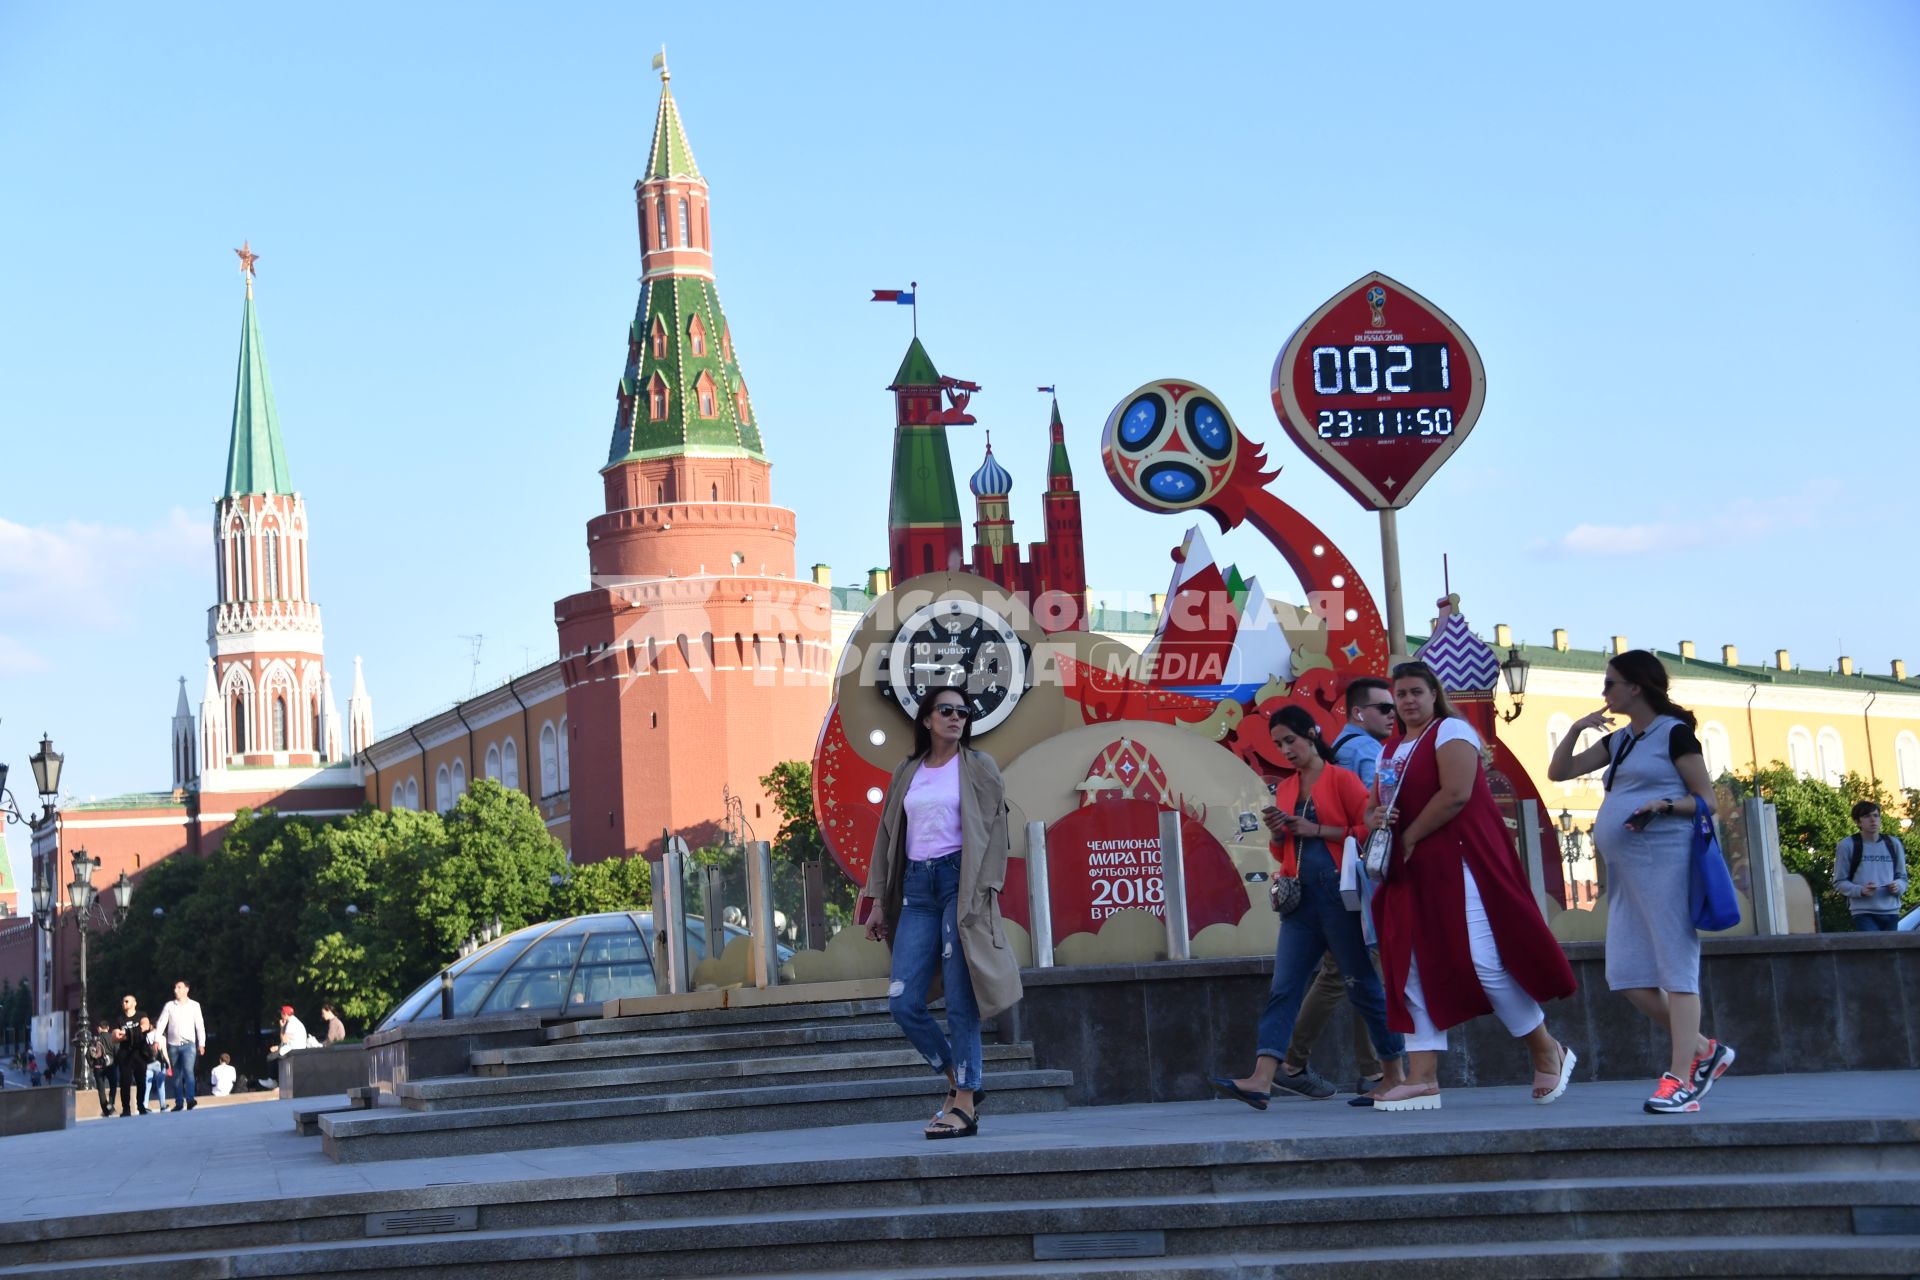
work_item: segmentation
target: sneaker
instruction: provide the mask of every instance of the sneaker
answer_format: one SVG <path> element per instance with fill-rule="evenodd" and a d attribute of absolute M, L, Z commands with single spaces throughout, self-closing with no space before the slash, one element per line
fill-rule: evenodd
<path fill-rule="evenodd" d="M 1709 1040 L 1709 1053 L 1695 1058 L 1692 1065 L 1691 1080 L 1695 1098 L 1703 1097 L 1711 1087 L 1735 1062 L 1737 1055 L 1733 1048 L 1716 1040 Z"/>
<path fill-rule="evenodd" d="M 1670 1072 L 1662 1075 L 1655 1092 L 1644 1104 L 1645 1111 L 1652 1114 L 1698 1112 L 1700 1108 L 1697 1092 Z"/>
<path fill-rule="evenodd" d="M 1283 1067 L 1275 1073 L 1269 1093 L 1270 1098 L 1289 1094 L 1319 1100 L 1332 1097 L 1336 1090 L 1334 1085 L 1309 1066 L 1297 1074 L 1289 1075 Z"/>

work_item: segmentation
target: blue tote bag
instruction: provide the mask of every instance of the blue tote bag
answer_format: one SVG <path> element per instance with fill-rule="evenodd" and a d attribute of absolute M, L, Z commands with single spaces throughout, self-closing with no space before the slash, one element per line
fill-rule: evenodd
<path fill-rule="evenodd" d="M 1735 887 L 1716 837 L 1713 820 L 1705 802 L 1696 796 L 1696 812 L 1693 823 L 1690 863 L 1690 904 L 1692 920 L 1697 929 L 1710 932 L 1728 929 L 1738 924 L 1741 918 Z"/>

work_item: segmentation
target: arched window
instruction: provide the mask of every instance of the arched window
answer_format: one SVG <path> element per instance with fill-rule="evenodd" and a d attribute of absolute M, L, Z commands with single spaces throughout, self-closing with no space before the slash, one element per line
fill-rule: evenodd
<path fill-rule="evenodd" d="M 419 779 L 409 778 L 406 783 L 406 807 L 411 810 L 420 810 Z"/>
<path fill-rule="evenodd" d="M 1818 733 L 1817 754 L 1820 776 L 1830 785 L 1839 786 L 1845 775 L 1844 747 L 1839 733 L 1831 727 L 1822 727 Z"/>
<path fill-rule="evenodd" d="M 567 717 L 563 716 L 559 724 L 558 737 L 558 764 L 561 789 L 566 790 L 570 789 L 570 756 L 568 722 Z"/>
<path fill-rule="evenodd" d="M 248 749 L 248 730 L 244 698 L 236 693 L 232 702 L 232 749 L 235 754 L 244 754 Z"/>
<path fill-rule="evenodd" d="M 1920 788 L 1920 738 L 1909 732 L 1903 732 L 1897 737 L 1895 750 L 1897 785 L 1903 790 Z"/>
<path fill-rule="evenodd" d="M 457 758 L 452 762 L 451 769 L 453 796 L 456 800 L 466 791 L 466 771 L 463 759 Z"/>
<path fill-rule="evenodd" d="M 282 752 L 288 750 L 287 740 L 287 709 L 285 697 L 276 696 L 273 701 L 271 711 L 271 732 L 272 750 Z"/>
<path fill-rule="evenodd" d="M 691 322 L 689 328 L 689 336 L 693 356 L 706 356 L 706 335 L 703 321 L 696 313 Z"/>
<path fill-rule="evenodd" d="M 721 341 L 721 348 L 723 359 L 730 363 L 734 360 L 730 337 L 730 328 L 724 326 Z"/>
<path fill-rule="evenodd" d="M 1717 722 L 1708 722 L 1701 730 L 1699 737 L 1703 751 L 1704 762 L 1709 778 L 1717 780 L 1731 770 L 1733 761 L 1730 737 L 1727 730 Z"/>
<path fill-rule="evenodd" d="M 276 599 L 280 597 L 280 569 L 281 541 L 277 528 L 269 526 L 265 533 L 264 544 L 265 557 L 264 596 L 269 599 Z"/>
<path fill-rule="evenodd" d="M 667 352 L 668 336 L 666 326 L 659 316 L 655 316 L 652 332 L 652 340 L 653 354 L 656 359 L 665 359 Z"/>
<path fill-rule="evenodd" d="M 502 782 L 510 789 L 518 789 L 520 784 L 519 779 L 517 747 L 513 737 L 507 737 L 502 748 Z"/>
<path fill-rule="evenodd" d="M 560 789 L 560 777 L 558 759 L 558 740 L 553 723 L 543 723 L 539 738 L 539 747 L 541 774 L 541 793 L 543 797 L 556 794 Z"/>
<path fill-rule="evenodd" d="M 392 789 L 390 809 L 396 810 L 406 808 L 405 791 L 405 784 L 397 781 Z"/>
<path fill-rule="evenodd" d="M 1788 758 L 1787 763 L 1796 775 L 1802 778 L 1809 778 L 1815 775 L 1817 758 L 1812 735 L 1803 727 L 1795 726 L 1789 730 L 1787 742 Z"/>
<path fill-rule="evenodd" d="M 656 248 L 663 249 L 668 246 L 668 215 L 664 199 L 656 199 L 657 225 L 657 237 Z"/>
<path fill-rule="evenodd" d="M 683 247 L 690 246 L 689 225 L 689 216 L 688 201 L 682 197 L 678 202 L 679 244 Z"/>
<path fill-rule="evenodd" d="M 485 759 L 485 769 L 487 778 L 498 782 L 501 777 L 501 754 L 497 745 L 489 745 Z"/>
<path fill-rule="evenodd" d="M 710 500 L 717 502 L 718 498 L 717 483 L 710 485 Z"/>
<path fill-rule="evenodd" d="M 253 599 L 247 540 L 244 528 L 240 521 L 235 521 L 231 529 L 230 544 L 233 548 L 235 560 L 233 580 L 234 587 L 232 598 L 238 600 Z"/>
<path fill-rule="evenodd" d="M 443 764 L 436 770 L 435 793 L 436 811 L 444 813 L 452 808 L 453 800 L 450 771 L 447 765 Z"/>
<path fill-rule="evenodd" d="M 701 418 L 712 418 L 717 416 L 717 403 L 713 381 L 709 375 L 703 371 L 696 383 L 698 411 Z"/>
<path fill-rule="evenodd" d="M 750 420 L 750 413 L 748 395 L 744 382 L 736 383 L 735 392 L 735 401 L 736 417 L 739 422 L 744 424 Z"/>
<path fill-rule="evenodd" d="M 649 406 L 650 416 L 656 421 L 663 420 L 668 416 L 669 392 L 666 383 L 656 374 L 649 386 Z"/>

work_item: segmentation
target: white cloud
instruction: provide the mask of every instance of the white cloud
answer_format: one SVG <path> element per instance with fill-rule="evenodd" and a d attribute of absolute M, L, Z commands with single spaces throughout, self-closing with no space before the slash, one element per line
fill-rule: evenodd
<path fill-rule="evenodd" d="M 1815 512 L 1834 500 L 1839 488 L 1831 482 L 1819 482 L 1794 493 L 1759 499 L 1742 499 L 1715 507 L 1706 502 L 1682 517 L 1665 510 L 1659 519 L 1623 524 L 1581 523 L 1556 539 L 1542 539 L 1533 545 L 1550 553 L 1586 557 L 1625 557 L 1666 553 L 1712 545 L 1741 546 L 1782 531 L 1811 525 Z"/>
<path fill-rule="evenodd" d="M 184 509 L 174 508 L 162 523 L 146 529 L 72 521 L 58 526 L 28 526 L 0 517 L 0 617 L 70 622 L 96 622 L 118 618 L 118 603 L 144 582 L 210 562 L 211 534 L 209 524 L 193 519 Z M 5 670 L 6 652 L 0 649 L 0 670 Z"/>

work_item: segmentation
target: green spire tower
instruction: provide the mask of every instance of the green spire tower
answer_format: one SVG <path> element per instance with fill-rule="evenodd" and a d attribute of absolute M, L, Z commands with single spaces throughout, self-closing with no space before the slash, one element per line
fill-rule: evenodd
<path fill-rule="evenodd" d="M 290 495 L 294 493 L 279 425 L 266 357 L 259 333 L 252 290 L 253 264 L 259 257 L 245 243 L 239 253 L 247 283 L 225 487 L 226 496 L 253 494 Z"/>
<path fill-rule="evenodd" d="M 889 509 L 890 571 L 895 585 L 920 574 L 964 567 L 964 539 L 954 473 L 945 426 L 974 421 L 958 408 L 942 409 L 945 383 L 917 336 L 912 341 L 889 389 L 896 395 L 896 424 Z"/>

